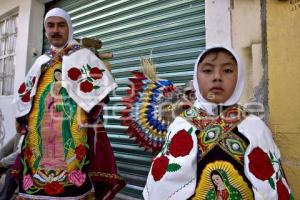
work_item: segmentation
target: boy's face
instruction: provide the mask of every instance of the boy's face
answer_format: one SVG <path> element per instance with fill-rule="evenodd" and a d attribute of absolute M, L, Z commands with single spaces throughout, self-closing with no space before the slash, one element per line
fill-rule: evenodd
<path fill-rule="evenodd" d="M 202 62 L 198 64 L 197 74 L 197 78 L 200 92 L 205 99 L 210 102 L 217 103 L 217 104 L 226 102 L 230 98 L 234 91 L 237 82 L 237 78 L 238 74 L 236 62 L 231 54 L 225 51 L 221 51 L 219 52 L 211 52 L 206 55 Z"/>
<path fill-rule="evenodd" d="M 68 35 L 69 31 L 67 23 L 64 18 L 56 16 L 52 16 L 47 18 L 45 25 L 46 36 L 50 44 L 58 48 L 60 48 L 64 46 L 67 43 L 68 39 Z"/>

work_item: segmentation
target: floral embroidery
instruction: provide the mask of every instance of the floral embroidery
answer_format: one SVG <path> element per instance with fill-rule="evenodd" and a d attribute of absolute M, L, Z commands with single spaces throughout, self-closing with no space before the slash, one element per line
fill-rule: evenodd
<path fill-rule="evenodd" d="M 47 183 L 44 188 L 45 192 L 46 193 L 50 195 L 55 195 L 60 194 L 64 192 L 64 188 L 63 185 L 56 181 L 48 183 Z"/>
<path fill-rule="evenodd" d="M 103 75 L 102 71 L 98 68 L 97 67 L 93 67 L 90 71 L 90 76 L 95 80 L 101 79 Z"/>
<path fill-rule="evenodd" d="M 26 147 L 24 153 L 26 159 L 30 159 L 31 158 L 33 154 L 30 148 L 28 147 Z"/>
<path fill-rule="evenodd" d="M 263 150 L 256 146 L 248 156 L 249 158 L 249 168 L 250 172 L 254 174 L 255 177 L 263 181 L 268 180 L 270 186 L 275 190 L 277 187 L 277 189 L 278 199 L 283 200 L 293 200 L 294 198 L 292 193 L 289 193 L 288 189 L 287 189 L 282 180 L 285 179 L 282 167 L 281 166 L 280 160 L 279 160 L 270 152 L 269 151 L 269 155 L 263 151 Z M 276 176 L 273 178 L 272 176 L 275 172 L 273 167 L 276 163 L 279 167 L 279 169 L 280 170 L 276 171 Z M 275 187 L 275 180 L 276 182 L 276 188 Z"/>
<path fill-rule="evenodd" d="M 25 82 L 23 82 L 19 88 L 18 93 L 21 94 L 24 92 L 25 92 L 26 88 Z"/>
<path fill-rule="evenodd" d="M 30 97 L 31 91 L 35 83 L 36 77 L 34 76 L 35 77 L 31 77 L 27 82 L 23 82 L 20 86 L 18 90 L 19 96 L 23 102 L 28 102 L 30 101 Z"/>
<path fill-rule="evenodd" d="M 282 180 L 280 180 L 276 182 L 276 186 L 278 195 L 278 199 L 283 200 L 290 200 L 290 196 L 288 191 L 286 187 L 283 183 Z"/>
<path fill-rule="evenodd" d="M 60 195 L 65 191 L 65 187 L 72 186 L 81 187 L 86 181 L 87 174 L 84 172 L 82 172 L 82 168 L 87 165 L 89 161 L 86 156 L 89 146 L 87 143 L 87 136 L 81 137 L 81 144 L 74 149 L 73 150 L 78 161 L 77 168 L 69 172 L 54 171 L 53 170 L 49 171 L 46 170 L 43 177 L 41 178 L 45 180 L 45 184 L 41 185 L 36 184 L 35 179 L 37 178 L 30 176 L 32 175 L 28 173 L 29 169 L 28 167 L 27 160 L 33 156 L 33 152 L 28 143 L 28 139 L 26 137 L 24 144 L 22 144 L 22 148 L 23 156 L 20 160 L 22 164 L 23 168 L 23 183 L 22 188 L 29 194 L 34 194 L 40 191 L 44 191 L 47 195 Z M 53 177 L 54 174 L 54 179 Z"/>
<path fill-rule="evenodd" d="M 252 152 L 248 155 L 249 159 L 249 169 L 251 173 L 253 173 L 255 177 L 261 180 L 267 180 L 274 174 L 274 170 L 270 158 L 269 160 L 268 154 L 263 151 L 258 147 L 257 147 L 252 150 Z"/>
<path fill-rule="evenodd" d="M 91 92 L 93 89 L 93 84 L 91 83 L 87 80 L 81 83 L 80 84 L 80 90 L 85 93 Z"/>
<path fill-rule="evenodd" d="M 169 141 L 168 137 L 162 150 L 162 155 L 156 158 L 153 162 L 151 173 L 155 181 L 159 181 L 165 174 L 167 172 L 175 172 L 181 169 L 181 165 L 180 165 L 176 163 L 169 163 L 169 158 L 167 157 L 169 154 L 173 156 L 175 158 L 182 156 L 183 157 L 188 155 L 191 151 L 193 146 L 193 142 L 191 134 L 193 132 L 193 128 L 192 127 L 187 131 L 183 129 L 177 132 L 173 137 L 169 143 Z"/>
<path fill-rule="evenodd" d="M 21 100 L 24 102 L 29 102 L 30 100 L 30 92 L 29 91 L 24 95 L 22 96 Z"/>
<path fill-rule="evenodd" d="M 78 160 L 82 160 L 84 156 L 85 156 L 87 152 L 85 146 L 81 144 L 82 145 L 77 146 L 75 149 L 76 159 Z"/>
<path fill-rule="evenodd" d="M 73 184 L 77 186 L 78 187 L 79 187 L 85 182 L 86 178 L 86 174 L 84 174 L 79 170 L 74 170 L 68 174 L 68 181 Z"/>
<path fill-rule="evenodd" d="M 163 156 L 156 158 L 153 162 L 151 173 L 155 181 L 158 181 L 163 177 L 167 170 L 169 162 L 169 159 L 165 156 L 163 154 Z"/>
<path fill-rule="evenodd" d="M 72 67 L 74 68 L 72 68 L 68 71 L 68 75 L 71 80 L 76 81 L 80 78 L 81 74 L 82 75 L 80 70 L 76 68 Z"/>
<path fill-rule="evenodd" d="M 183 156 L 181 157 L 188 155 L 190 152 L 193 146 L 193 142 L 192 137 L 185 129 L 179 131 L 179 132 L 174 135 L 169 145 L 169 151 L 172 156 L 176 158 L 176 157 Z"/>
<path fill-rule="evenodd" d="M 92 68 L 91 66 L 87 64 L 85 67 L 85 65 L 81 68 L 79 69 L 75 67 L 72 67 L 72 68 L 68 70 L 68 77 L 73 81 L 78 81 L 80 84 L 80 91 L 87 93 L 91 92 L 93 90 L 98 89 L 101 87 L 99 86 L 94 84 L 94 81 L 99 80 L 103 77 L 103 73 L 105 70 L 100 69 L 97 67 L 96 66 Z"/>
<path fill-rule="evenodd" d="M 33 181 L 30 175 L 29 174 L 23 177 L 23 189 L 26 191 L 31 187 L 33 186 Z"/>

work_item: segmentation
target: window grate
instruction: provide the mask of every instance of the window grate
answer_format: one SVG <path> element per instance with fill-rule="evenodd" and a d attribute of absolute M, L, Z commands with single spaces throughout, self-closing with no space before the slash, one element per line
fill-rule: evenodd
<path fill-rule="evenodd" d="M 17 28 L 18 15 L 19 14 L 15 13 L 0 19 L 0 95 L 12 95 L 13 93 L 14 85 L 15 63 L 15 58 L 16 42 L 18 29 Z"/>

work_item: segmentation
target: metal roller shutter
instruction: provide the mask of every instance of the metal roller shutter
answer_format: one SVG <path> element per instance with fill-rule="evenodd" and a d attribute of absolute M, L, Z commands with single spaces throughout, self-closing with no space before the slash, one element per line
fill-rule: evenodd
<path fill-rule="evenodd" d="M 131 76 L 130 71 L 139 69 L 141 56 L 152 56 L 159 77 L 174 81 L 177 85 L 181 85 L 192 79 L 193 67 L 196 58 L 205 45 L 204 8 L 204 0 L 94 0 L 62 0 L 46 4 L 46 10 L 55 7 L 61 7 L 68 11 L 71 16 L 74 29 L 74 35 L 76 38 L 89 37 L 94 37 L 100 39 L 103 44 L 100 52 L 113 52 L 114 57 L 110 62 L 113 68 L 112 72 L 117 80 L 119 86 L 111 96 L 111 101 L 105 109 L 106 129 L 114 151 L 117 160 L 117 164 L 121 174 L 125 179 L 127 183 L 126 187 L 117 195 L 116 199 L 142 199 L 142 192 L 150 166 L 152 157 L 152 153 L 146 151 L 135 144 L 133 139 L 129 138 L 125 131 L 127 127 L 120 126 L 120 116 L 119 111 L 124 108 L 120 100 L 124 96 L 127 89 L 128 77 Z"/>

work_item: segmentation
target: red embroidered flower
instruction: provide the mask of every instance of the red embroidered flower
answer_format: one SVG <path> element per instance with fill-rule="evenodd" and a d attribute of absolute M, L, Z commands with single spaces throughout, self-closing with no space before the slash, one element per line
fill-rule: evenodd
<path fill-rule="evenodd" d="M 23 82 L 20 86 L 18 92 L 19 94 L 23 94 L 21 93 L 25 92 L 26 88 L 25 82 Z"/>
<path fill-rule="evenodd" d="M 82 159 L 86 154 L 87 152 L 85 146 L 81 144 L 82 145 L 77 146 L 75 149 L 76 159 L 78 160 L 82 160 Z"/>
<path fill-rule="evenodd" d="M 26 147 L 24 153 L 26 159 L 30 159 L 31 158 L 33 154 L 30 148 L 28 147 Z"/>
<path fill-rule="evenodd" d="M 273 175 L 274 171 L 272 164 L 268 156 L 268 154 L 258 147 L 257 147 L 252 150 L 252 152 L 248 155 L 249 161 L 249 168 L 250 172 L 254 174 L 256 178 L 260 179 L 261 180 L 267 180 Z"/>
<path fill-rule="evenodd" d="M 81 75 L 81 73 L 79 69 L 72 67 L 74 68 L 69 69 L 68 71 L 68 75 L 71 80 L 75 81 L 79 79 Z"/>
<path fill-rule="evenodd" d="M 157 158 L 153 161 L 153 163 L 151 173 L 155 181 L 158 181 L 163 177 L 167 170 L 169 162 L 169 160 L 166 156 L 162 156 Z"/>
<path fill-rule="evenodd" d="M 278 199 L 283 200 L 290 200 L 290 197 L 289 192 L 285 185 L 283 184 L 282 180 L 280 180 L 276 182 L 277 193 L 278 195 Z"/>
<path fill-rule="evenodd" d="M 89 71 L 90 75 L 94 80 L 101 79 L 103 75 L 102 71 L 98 68 L 97 67 L 93 67 L 90 71 L 90 73 Z"/>
<path fill-rule="evenodd" d="M 44 188 L 45 192 L 46 193 L 50 195 L 55 195 L 63 193 L 64 190 L 63 185 L 56 181 L 49 183 L 46 184 Z"/>
<path fill-rule="evenodd" d="M 30 100 L 30 91 L 29 91 L 20 99 L 24 102 L 29 102 Z"/>
<path fill-rule="evenodd" d="M 93 84 L 86 80 L 87 81 L 85 81 L 81 83 L 80 84 L 80 90 L 85 93 L 91 92 L 93 89 Z"/>
<path fill-rule="evenodd" d="M 177 157 L 181 156 L 185 156 L 189 154 L 193 146 L 193 142 L 192 137 L 186 130 L 182 129 L 182 130 L 175 134 L 171 140 L 169 147 L 169 151 L 172 156 Z"/>

